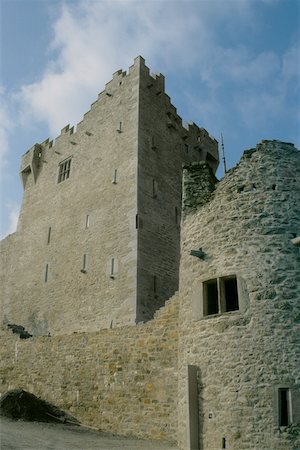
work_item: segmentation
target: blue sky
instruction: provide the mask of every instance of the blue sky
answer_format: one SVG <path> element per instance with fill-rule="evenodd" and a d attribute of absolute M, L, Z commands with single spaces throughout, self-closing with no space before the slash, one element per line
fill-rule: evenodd
<path fill-rule="evenodd" d="M 22 194 L 19 172 L 20 158 L 34 143 L 43 141 L 48 137 L 55 138 L 66 124 L 74 125 L 79 121 L 116 70 L 121 68 L 127 70 L 137 55 L 142 55 L 152 72 L 162 72 L 166 77 L 166 90 L 184 121 L 193 121 L 205 128 L 219 141 L 223 132 L 228 167 L 235 166 L 245 148 L 254 147 L 261 139 L 277 139 L 294 143 L 300 148 L 300 48 L 300 0 L 172 0 L 132 1 L 69 0 L 64 2 L 57 0 L 1 0 L 1 59 L 0 102 L 0 148 L 1 238 L 15 230 Z"/>

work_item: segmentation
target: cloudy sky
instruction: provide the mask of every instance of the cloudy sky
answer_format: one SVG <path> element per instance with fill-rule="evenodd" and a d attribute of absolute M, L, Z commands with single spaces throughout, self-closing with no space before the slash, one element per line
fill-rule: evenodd
<path fill-rule="evenodd" d="M 20 157 L 35 143 L 44 141 L 47 137 L 55 138 L 66 124 L 74 125 L 79 121 L 116 70 L 121 68 L 127 70 L 137 55 L 142 55 L 152 72 L 162 72 L 166 77 L 166 89 L 184 122 L 193 121 L 205 128 L 219 141 L 223 132 L 228 167 L 237 163 L 244 149 L 252 147 L 262 139 L 277 139 L 294 143 L 300 148 L 299 116 L 300 92 L 300 0 L 146 0 L 133 1 L 69 0 L 1 0 L 0 145 L 1 238 L 14 231 L 22 198 L 22 189 L 19 177 Z"/>

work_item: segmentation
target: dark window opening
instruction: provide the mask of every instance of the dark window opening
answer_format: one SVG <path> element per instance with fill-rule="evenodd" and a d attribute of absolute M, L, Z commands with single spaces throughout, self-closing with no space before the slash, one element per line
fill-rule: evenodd
<path fill-rule="evenodd" d="M 51 239 L 51 227 L 48 228 L 48 233 L 47 244 L 49 244 Z"/>
<path fill-rule="evenodd" d="M 289 389 L 284 388 L 280 388 L 278 392 L 279 408 L 279 426 L 285 426 L 289 425 Z"/>
<path fill-rule="evenodd" d="M 48 264 L 46 264 L 45 271 L 45 276 L 44 281 L 47 282 L 48 280 Z"/>
<path fill-rule="evenodd" d="M 157 277 L 155 274 L 153 277 L 153 292 L 155 297 L 157 297 Z"/>
<path fill-rule="evenodd" d="M 228 312 L 239 310 L 238 287 L 237 283 L 237 279 L 235 275 L 209 280 L 203 283 L 203 315 L 205 316 Z"/>
<path fill-rule="evenodd" d="M 69 159 L 59 164 L 59 168 L 58 183 L 59 183 L 69 178 L 70 174 L 71 159 Z"/>
<path fill-rule="evenodd" d="M 234 311 L 239 309 L 238 299 L 238 295 L 237 282 L 236 277 L 231 277 L 233 278 L 228 278 L 223 280 L 224 284 L 225 296 L 225 311 Z"/>
<path fill-rule="evenodd" d="M 217 314 L 219 309 L 218 302 L 218 296 L 217 279 L 213 279 L 215 280 L 211 280 L 204 283 L 204 315 L 208 315 Z"/>

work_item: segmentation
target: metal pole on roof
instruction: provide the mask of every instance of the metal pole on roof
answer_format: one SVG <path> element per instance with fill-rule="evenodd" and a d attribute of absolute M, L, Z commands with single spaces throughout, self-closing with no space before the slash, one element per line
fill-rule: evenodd
<path fill-rule="evenodd" d="M 221 140 L 222 154 L 222 158 L 224 171 L 224 175 L 225 175 L 227 171 L 226 166 L 226 161 L 225 157 L 224 144 L 223 135 L 221 132 Z"/>

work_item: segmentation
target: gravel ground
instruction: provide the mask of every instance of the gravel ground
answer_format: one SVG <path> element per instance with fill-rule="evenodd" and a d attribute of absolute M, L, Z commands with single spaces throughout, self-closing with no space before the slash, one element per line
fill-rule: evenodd
<path fill-rule="evenodd" d="M 99 450 L 118 450 L 122 449 L 133 450 L 177 450 L 176 446 L 160 442 L 125 438 L 117 436 L 113 436 L 85 429 L 75 426 L 71 426 L 59 424 L 52 424 L 37 422 L 29 422 L 15 421 L 2 417 L 0 419 L 1 423 L 0 446 L 1 450 Z"/>

